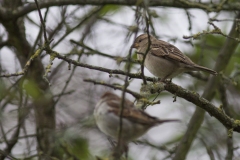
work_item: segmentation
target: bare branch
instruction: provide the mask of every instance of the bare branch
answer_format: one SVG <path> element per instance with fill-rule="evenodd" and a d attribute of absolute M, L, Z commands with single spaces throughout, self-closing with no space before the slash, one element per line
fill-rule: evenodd
<path fill-rule="evenodd" d="M 44 36 L 45 41 L 47 42 L 48 40 L 46 32 L 46 28 L 45 23 L 42 16 L 38 3 L 38 2 L 39 1 L 35 0 L 35 4 L 36 4 L 39 15 L 43 30 Z"/>
<path fill-rule="evenodd" d="M 27 72 L 29 68 L 29 67 L 34 59 L 36 59 L 42 52 L 44 48 L 45 47 L 41 47 L 41 48 L 37 50 L 34 54 L 35 55 L 32 55 L 25 65 L 22 71 L 20 72 L 9 74 L 0 75 L 0 77 L 9 77 L 16 76 L 25 75 Z"/>
<path fill-rule="evenodd" d="M 207 22 L 214 27 L 214 29 L 210 31 L 205 31 L 195 34 L 191 36 L 183 36 L 184 39 L 191 39 L 189 38 L 197 39 L 204 35 L 213 34 L 218 34 L 223 36 L 234 40 L 240 42 L 240 39 L 238 38 L 232 37 L 225 34 L 221 31 L 221 29 L 211 22 Z"/>
<path fill-rule="evenodd" d="M 123 86 L 118 84 L 110 84 L 106 83 L 103 81 L 98 81 L 90 79 L 84 79 L 85 82 L 90 82 L 94 84 L 95 86 L 95 84 L 100 85 L 106 86 L 114 89 L 123 90 Z M 130 94 L 136 98 L 136 99 L 145 98 L 139 94 L 128 89 L 127 88 L 125 92 L 129 93 Z"/>
<path fill-rule="evenodd" d="M 193 2 L 185 0 L 178 0 L 180 1 L 172 0 L 163 0 L 159 1 L 153 0 L 149 0 L 148 5 L 150 7 L 156 7 L 160 6 L 169 7 L 174 7 L 178 8 L 191 9 L 196 8 L 205 10 L 209 12 L 218 12 L 221 8 L 221 10 L 232 11 L 236 11 L 240 10 L 240 3 L 237 1 L 228 1 L 227 5 L 224 0 L 223 3 L 210 3 Z M 56 1 L 43 1 L 39 2 L 39 7 L 40 9 L 45 8 L 56 6 L 73 5 L 89 5 L 102 6 L 107 4 L 122 5 L 130 6 L 134 6 L 138 4 L 138 0 L 101 0 L 103 1 L 95 0 L 87 0 L 89 1 L 83 0 L 60 0 Z M 20 7 L 12 12 L 3 7 L 0 7 L 0 19 L 4 21 L 8 21 L 25 15 L 33 11 L 37 10 L 36 4 L 34 3 L 28 3 L 28 5 L 23 5 L 25 6 Z"/>
<path fill-rule="evenodd" d="M 203 107 L 204 111 L 200 108 L 196 108 L 196 109 L 189 123 L 189 126 L 177 149 L 177 151 L 173 160 L 184 159 L 189 151 L 189 150 L 194 139 L 204 119 L 205 111 L 206 111 L 211 114 L 209 111 L 204 108 Z M 229 62 L 231 57 L 233 54 L 239 43 L 238 41 L 233 40 L 229 38 L 227 38 L 218 55 L 214 69 L 215 71 L 219 72 L 225 70 Z M 214 97 L 216 89 L 217 89 L 221 77 L 217 76 L 213 77 L 214 76 L 210 77 L 205 87 L 204 92 L 202 96 L 207 99 L 210 100 Z M 229 37 L 239 38 L 239 30 L 236 30 L 236 26 L 239 24 L 235 21 L 234 23 L 229 34 Z M 226 115 L 221 118 L 223 118 L 222 120 L 218 119 L 222 122 L 225 121 L 225 126 L 228 125 L 226 122 L 223 117 L 226 117 L 231 121 L 228 116 L 223 113 L 222 115 Z M 231 128 L 235 126 L 235 123 L 232 127 L 232 125 L 228 126 L 229 132 L 231 132 Z M 240 15 L 240 13 L 236 14 L 236 19 L 239 19 Z M 235 120 L 236 124 L 240 122 Z"/>
<path fill-rule="evenodd" d="M 99 51 L 95 50 L 92 48 L 83 43 L 77 42 L 73 40 L 70 40 L 70 42 L 78 45 L 92 52 L 84 52 L 84 54 L 88 54 L 99 55 L 105 57 L 110 58 L 114 60 L 117 60 L 115 61 L 119 64 L 122 62 L 126 62 L 128 61 L 127 57 L 123 57 L 110 55 Z M 130 62 L 139 64 L 139 61 L 131 59 Z"/>

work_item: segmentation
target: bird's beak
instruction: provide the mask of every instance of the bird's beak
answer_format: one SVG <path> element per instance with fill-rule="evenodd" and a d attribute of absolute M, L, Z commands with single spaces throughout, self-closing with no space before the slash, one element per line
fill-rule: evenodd
<path fill-rule="evenodd" d="M 133 43 L 131 47 L 132 48 L 138 48 L 139 46 L 139 44 L 137 43 Z"/>

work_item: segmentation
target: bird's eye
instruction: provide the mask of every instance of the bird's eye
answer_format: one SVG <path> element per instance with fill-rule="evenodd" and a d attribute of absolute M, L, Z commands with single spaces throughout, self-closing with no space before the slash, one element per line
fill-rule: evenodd
<path fill-rule="evenodd" d="M 141 40 L 140 38 L 139 42 L 143 41 Z"/>

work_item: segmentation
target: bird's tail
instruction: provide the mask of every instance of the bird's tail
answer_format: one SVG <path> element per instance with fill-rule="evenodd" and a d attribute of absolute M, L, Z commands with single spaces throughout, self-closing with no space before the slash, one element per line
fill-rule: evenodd
<path fill-rule="evenodd" d="M 180 122 L 180 120 L 176 119 L 167 119 L 169 120 L 165 119 L 166 120 L 163 119 L 161 120 L 159 120 L 158 123 L 159 124 L 167 122 Z"/>
<path fill-rule="evenodd" d="M 211 74 L 215 75 L 219 74 L 215 71 L 210 69 L 199 65 L 195 65 L 194 68 L 199 70 L 202 71 L 207 72 Z"/>

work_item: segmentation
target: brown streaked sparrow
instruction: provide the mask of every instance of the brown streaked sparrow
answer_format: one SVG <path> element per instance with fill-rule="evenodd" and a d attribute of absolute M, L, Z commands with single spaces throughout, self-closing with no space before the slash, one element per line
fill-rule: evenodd
<path fill-rule="evenodd" d="M 153 117 L 141 110 L 135 108 L 134 104 L 130 101 L 126 99 L 125 98 L 124 104 L 124 108 L 122 114 L 122 126 L 121 139 L 122 143 L 127 143 L 141 136 L 152 127 L 167 122 L 180 121 L 178 120 L 173 119 L 165 120 L 161 120 L 155 117 Z M 110 136 L 116 140 L 118 139 L 119 130 L 120 122 L 121 101 L 122 99 L 118 96 L 110 92 L 106 92 L 106 93 L 102 95 L 101 99 L 99 101 L 96 105 L 94 112 L 94 116 L 96 121 L 96 123 L 100 130 L 107 135 Z"/>
<path fill-rule="evenodd" d="M 207 72 L 214 75 L 217 75 L 217 72 L 208 68 L 198 65 L 193 62 L 176 47 L 167 42 L 160 40 L 159 40 L 154 37 L 150 35 L 150 41 L 151 41 L 148 53 L 147 53 L 144 65 L 151 73 L 159 78 L 163 81 L 166 79 L 170 79 L 184 72 L 191 71 L 202 71 Z M 142 34 L 136 38 L 132 46 L 132 48 L 136 48 L 138 53 L 137 56 L 138 60 L 143 60 L 143 55 L 146 54 L 148 47 L 148 34 Z"/>

